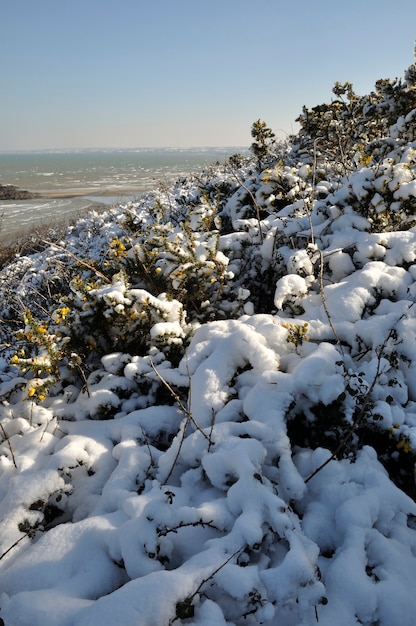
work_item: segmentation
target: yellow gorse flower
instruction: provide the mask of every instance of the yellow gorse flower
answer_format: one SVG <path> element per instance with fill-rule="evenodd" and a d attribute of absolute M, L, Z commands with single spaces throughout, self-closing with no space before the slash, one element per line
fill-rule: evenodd
<path fill-rule="evenodd" d="M 126 251 L 126 247 L 123 243 L 119 238 L 114 238 L 110 243 L 111 255 L 112 253 L 113 258 L 118 259 L 119 259 L 124 256 Z"/>
<path fill-rule="evenodd" d="M 70 308 L 66 306 L 55 311 L 54 316 L 55 322 L 58 324 L 64 321 L 67 317 L 70 312 Z"/>
<path fill-rule="evenodd" d="M 307 341 L 308 324 L 309 323 L 305 322 L 301 324 L 283 323 L 282 326 L 288 330 L 288 335 L 286 340 L 288 343 L 292 343 L 296 346 L 302 345 L 303 341 Z"/>
<path fill-rule="evenodd" d="M 404 453 L 408 454 L 411 450 L 412 449 L 410 444 L 409 441 L 405 440 L 406 439 L 401 439 L 397 444 L 396 446 L 398 450 L 402 449 Z"/>

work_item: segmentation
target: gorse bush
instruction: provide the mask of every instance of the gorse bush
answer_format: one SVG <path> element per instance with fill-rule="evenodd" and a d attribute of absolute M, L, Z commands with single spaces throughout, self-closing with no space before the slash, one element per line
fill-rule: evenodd
<path fill-rule="evenodd" d="M 381 79 L 376 82 L 374 91 L 362 97 L 355 93 L 351 83 L 336 83 L 333 89 L 336 99 L 327 104 L 319 105 L 309 110 L 305 107 L 297 120 L 300 124 L 301 128 L 295 141 L 297 150 L 307 151 L 311 157 L 314 152 L 321 158 L 330 160 L 333 164 L 338 163 L 346 171 L 355 169 L 355 163 L 368 164 L 371 160 L 378 161 L 392 148 L 393 142 L 388 139 L 391 127 L 415 109 L 416 103 L 415 65 L 411 65 L 406 72 L 404 79 Z M 414 136 L 407 135 L 405 139 L 413 141 Z"/>
<path fill-rule="evenodd" d="M 253 122 L 250 155 L 237 155 L 201 173 L 148 193 L 142 200 L 79 219 L 59 244 L 9 265 L 2 273 L 2 388 L 0 461 L 15 481 L 18 499 L 0 512 L 6 522 L 1 554 L 16 554 L 24 542 L 64 520 L 62 533 L 100 518 L 106 534 L 98 549 L 110 582 L 88 592 L 95 600 L 72 614 L 74 623 L 93 623 L 103 605 L 108 620 L 125 606 L 124 597 L 134 584 L 135 601 L 146 608 L 150 587 L 167 600 L 153 604 L 150 623 L 243 624 L 359 624 L 392 626 L 404 617 L 385 603 L 385 589 L 396 591 L 403 566 L 410 582 L 415 572 L 416 352 L 416 228 L 416 68 L 412 64 L 402 80 L 379 80 L 370 95 L 358 96 L 350 83 L 334 85 L 334 101 L 301 112 L 299 134 L 282 144 L 263 120 Z M 26 487 L 19 467 L 27 440 L 34 436 L 47 461 L 35 460 L 39 480 Z M 51 549 L 47 537 L 29 549 L 33 564 Z M 14 594 L 20 564 L 11 567 L 5 593 Z M 413 595 L 405 589 L 403 599 L 416 610 Z M 133 610 L 128 626 L 144 617 Z"/>
<path fill-rule="evenodd" d="M 267 126 L 265 122 L 259 119 L 252 124 L 251 135 L 254 140 L 251 146 L 251 152 L 257 159 L 259 168 L 265 165 L 264 161 L 271 156 L 274 147 L 276 143 L 276 137 L 272 130 Z"/>
<path fill-rule="evenodd" d="M 364 261 L 385 259 L 391 245 L 382 239 L 371 239 L 371 234 L 412 229 L 416 199 L 416 153 L 408 130 L 413 126 L 415 90 L 412 65 L 403 81 L 379 80 L 370 96 L 357 96 L 349 83 L 334 85 L 335 101 L 303 112 L 299 119 L 302 128 L 289 146 L 278 145 L 274 134 L 261 119 L 252 124 L 252 160 L 236 156 L 201 176 L 178 182 L 180 192 L 164 187 L 148 196 L 138 210 L 133 204 L 98 221 L 95 234 L 83 230 L 88 222 L 80 221 L 72 230 L 65 267 L 69 289 L 50 296 L 49 306 L 25 311 L 26 329 L 16 334 L 22 345 L 10 362 L 32 376 L 27 385 L 27 397 L 42 402 L 51 387 L 54 393 L 62 393 L 58 382 L 83 380 L 100 365 L 100 359 L 111 351 L 142 356 L 159 353 L 172 364 L 178 365 L 197 326 L 211 321 L 279 311 L 295 320 L 287 324 L 289 342 L 298 348 L 313 330 L 308 321 L 295 319 L 306 315 L 304 303 L 325 297 L 322 288 L 348 275 L 360 270 Z M 397 298 L 395 290 L 376 286 L 359 312 L 362 319 L 385 298 Z M 336 237 L 347 227 L 352 227 L 338 250 L 325 250 L 331 232 Z M 344 347 L 354 351 L 356 342 L 360 352 L 377 350 L 355 335 L 353 342 L 343 339 Z M 345 389 L 337 397 L 338 414 L 349 414 L 349 423 L 354 410 L 343 408 L 347 400 Z M 83 242 L 85 236 L 94 236 L 93 254 L 86 257 Z M 311 442 L 311 432 L 321 432 L 311 427 L 308 437 L 309 446 L 319 445 L 319 435 Z M 394 364 L 394 372 L 407 362 L 401 353 Z M 395 273 L 402 260 L 395 255 Z M 360 242 L 365 232 L 365 252 Z M 341 376 L 348 381 L 347 369 Z M 401 447 L 410 451 L 410 444 Z"/>

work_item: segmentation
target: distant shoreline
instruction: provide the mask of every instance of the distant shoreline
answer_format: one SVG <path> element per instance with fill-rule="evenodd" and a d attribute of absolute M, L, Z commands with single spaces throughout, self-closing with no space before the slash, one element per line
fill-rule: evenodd
<path fill-rule="evenodd" d="M 146 190 L 138 190 L 135 188 L 128 189 L 130 188 L 123 187 L 123 189 L 111 189 L 97 190 L 96 188 L 92 189 L 57 191 L 38 192 L 36 198 L 47 199 L 60 199 L 80 197 L 110 197 L 114 196 L 117 197 L 130 196 L 135 193 L 145 193 Z"/>
<path fill-rule="evenodd" d="M 100 190 L 88 188 L 76 190 L 44 191 L 39 191 L 33 192 L 25 189 L 21 189 L 13 185 L 0 185 L 0 202 L 4 202 L 21 200 L 44 199 L 63 199 L 81 197 L 110 197 L 114 196 L 117 197 L 130 196 L 135 193 L 143 193 L 147 190 L 142 189 L 123 187 L 123 189 L 106 189 Z M 1 195 L 4 189 L 4 197 Z"/>
<path fill-rule="evenodd" d="M 37 229 L 39 224 L 48 225 L 60 221 L 75 218 L 89 210 L 101 210 L 101 206 L 108 208 L 120 204 L 124 205 L 130 202 L 139 202 L 148 193 L 174 183 L 178 179 L 189 176 L 223 160 L 230 150 L 217 150 L 205 149 L 200 151 L 188 150 L 176 150 L 106 151 L 43 153 L 21 153 L 14 155 L 0 154 L 0 184 L 8 188 L 0 199 L 0 243 L 13 241 L 21 238 L 23 234 Z M 16 194 L 11 193 L 13 187 Z"/>
<path fill-rule="evenodd" d="M 135 187 L 128 186 L 121 189 L 105 189 L 101 190 L 86 188 L 79 190 L 70 189 L 57 191 L 33 192 L 17 188 L 15 197 L 0 198 L 0 268 L 4 267 L 4 256 L 10 256 L 12 248 L 19 248 L 22 243 L 25 249 L 32 235 L 35 239 L 39 239 L 39 231 L 46 229 L 57 230 L 63 232 L 69 224 L 73 222 L 92 211 L 102 212 L 117 204 L 129 201 L 136 201 L 152 187 L 148 186 L 139 190 Z M 77 200 L 85 201 L 85 206 L 79 207 L 64 215 L 57 214 L 43 219 L 36 219 L 30 224 L 23 224 L 18 230 L 14 229 L 4 228 L 2 223 L 3 215 L 7 215 L 7 206 L 13 206 L 17 203 L 30 206 L 33 202 L 53 202 Z"/>

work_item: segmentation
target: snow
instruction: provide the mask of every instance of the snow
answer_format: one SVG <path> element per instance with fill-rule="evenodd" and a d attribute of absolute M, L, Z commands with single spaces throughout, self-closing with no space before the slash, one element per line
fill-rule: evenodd
<path fill-rule="evenodd" d="M 416 194 L 415 142 L 410 130 L 414 112 L 406 112 L 374 149 L 377 159 L 361 164 L 361 149 L 354 145 L 348 174 L 322 156 L 314 187 L 314 162 L 292 144 L 276 160 L 259 167 L 256 158 L 244 162 L 234 176 L 227 165 L 212 167 L 205 179 L 185 179 L 133 203 L 79 219 L 59 245 L 13 261 L 1 271 L 0 448 L 0 615 L 6 626 L 105 626 L 234 625 L 413 626 L 416 609 L 416 512 L 414 475 L 416 456 L 416 327 L 414 304 L 416 292 L 416 230 L 409 210 Z M 18 321 L 16 303 L 25 310 Z"/>

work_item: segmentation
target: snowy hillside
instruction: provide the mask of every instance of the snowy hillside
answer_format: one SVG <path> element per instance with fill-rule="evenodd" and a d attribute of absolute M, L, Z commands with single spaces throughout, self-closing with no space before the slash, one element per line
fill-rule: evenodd
<path fill-rule="evenodd" d="M 131 203 L 80 219 L 63 240 L 32 256 L 17 259 L 1 272 L 0 447 L 0 614 L 6 626 L 219 626 L 226 625 L 414 626 L 416 610 L 416 505 L 415 500 L 416 410 L 416 66 L 409 67 L 403 80 L 381 80 L 370 95 L 357 96 L 349 84 L 334 86 L 334 101 L 301 113 L 299 134 L 282 146 L 263 122 L 254 122 L 251 158 L 237 155 L 199 175 L 149 193 L 140 203 Z"/>

